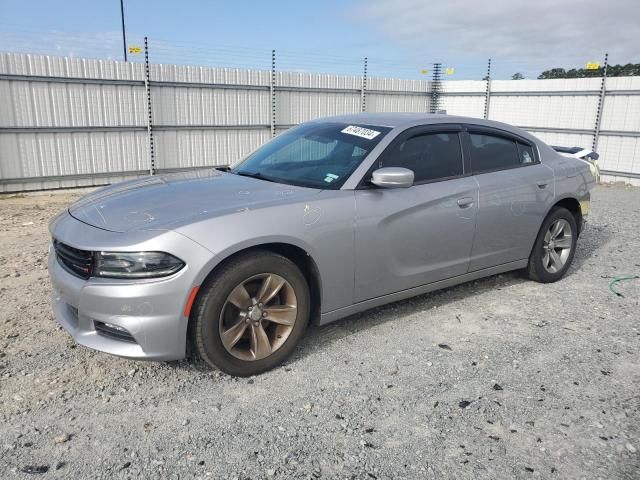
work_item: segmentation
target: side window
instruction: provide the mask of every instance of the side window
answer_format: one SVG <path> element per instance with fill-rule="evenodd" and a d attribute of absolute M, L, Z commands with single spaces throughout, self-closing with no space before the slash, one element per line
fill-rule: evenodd
<path fill-rule="evenodd" d="M 381 167 L 403 167 L 412 170 L 415 175 L 415 182 L 433 181 L 438 179 L 463 175 L 463 161 L 458 133 L 427 133 L 409 138 L 391 148 L 384 156 Z"/>
<path fill-rule="evenodd" d="M 518 142 L 519 157 L 519 161 L 521 165 L 532 164 L 530 163 L 535 163 L 535 158 L 534 154 L 533 149 L 530 145 L 528 145 Z"/>
<path fill-rule="evenodd" d="M 519 149 L 516 142 L 502 137 L 486 134 L 470 133 L 472 169 L 474 173 L 502 169 L 506 169 L 521 165 Z M 528 154 L 533 161 L 533 153 L 531 150 Z"/>

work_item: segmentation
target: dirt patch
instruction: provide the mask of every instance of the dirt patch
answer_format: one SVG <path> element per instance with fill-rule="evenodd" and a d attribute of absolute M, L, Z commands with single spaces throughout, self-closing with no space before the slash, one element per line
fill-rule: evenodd
<path fill-rule="evenodd" d="M 640 274 L 640 189 L 615 186 L 595 189 L 589 226 L 580 239 L 574 265 L 565 279 L 550 286 L 526 281 L 516 273 L 496 276 L 366 312 L 325 327 L 312 329 L 287 365 L 253 379 L 236 379 L 183 362 L 145 363 L 120 359 L 79 347 L 56 325 L 50 310 L 46 259 L 49 239 L 47 221 L 78 196 L 79 192 L 0 197 L 0 420 L 0 478 L 94 478 L 469 478 L 637 478 L 640 462 L 640 281 L 623 281 L 615 286 L 624 296 L 616 296 L 607 287 L 615 276 Z"/>

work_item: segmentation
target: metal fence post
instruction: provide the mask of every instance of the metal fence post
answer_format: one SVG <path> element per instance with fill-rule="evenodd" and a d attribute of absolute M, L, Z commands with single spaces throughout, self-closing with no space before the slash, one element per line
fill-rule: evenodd
<path fill-rule="evenodd" d="M 367 79 L 367 74 L 368 58 L 364 56 L 364 65 L 362 82 L 361 95 L 361 112 L 365 112 L 366 110 L 366 101 Z"/>
<path fill-rule="evenodd" d="M 123 46 L 123 50 L 124 62 L 128 62 L 127 53 L 127 48 L 126 35 L 125 24 L 124 5 L 123 0 L 120 0 L 121 20 L 122 34 Z"/>
<path fill-rule="evenodd" d="M 486 80 L 485 102 L 484 115 L 484 119 L 488 119 L 489 117 L 490 102 L 491 90 L 491 58 L 488 59 L 488 64 Z"/>
<path fill-rule="evenodd" d="M 433 71 L 431 89 L 430 113 L 434 114 L 438 112 L 440 108 L 440 97 L 442 85 L 441 78 L 441 63 L 433 63 Z"/>
<path fill-rule="evenodd" d="M 149 158 L 150 162 L 149 169 L 150 175 L 154 175 L 156 170 L 155 165 L 155 155 L 154 146 L 153 129 L 152 108 L 152 104 L 150 82 L 149 50 L 148 45 L 148 39 L 145 35 L 144 39 L 145 61 L 145 87 L 147 102 L 147 132 L 149 151 Z"/>
<path fill-rule="evenodd" d="M 276 93 L 275 89 L 276 85 L 276 51 L 272 49 L 271 79 L 270 87 L 271 105 L 271 111 L 270 124 L 271 134 L 274 138 L 276 134 Z"/>
<path fill-rule="evenodd" d="M 594 128 L 592 148 L 593 152 L 597 150 L 598 143 L 600 132 L 601 123 L 603 112 L 606 93 L 606 83 L 608 64 L 608 53 L 605 53 L 603 69 L 603 73 L 600 90 L 599 99 L 597 107 L 595 124 Z"/>

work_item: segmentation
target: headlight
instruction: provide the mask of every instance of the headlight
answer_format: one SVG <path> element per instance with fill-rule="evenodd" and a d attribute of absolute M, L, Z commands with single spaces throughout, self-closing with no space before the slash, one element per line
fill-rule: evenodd
<path fill-rule="evenodd" d="M 185 264 L 179 259 L 167 253 L 161 252 L 96 252 L 93 275 L 98 277 L 119 278 L 127 279 L 134 278 L 154 278 L 168 276 L 178 271 L 183 268 Z"/>

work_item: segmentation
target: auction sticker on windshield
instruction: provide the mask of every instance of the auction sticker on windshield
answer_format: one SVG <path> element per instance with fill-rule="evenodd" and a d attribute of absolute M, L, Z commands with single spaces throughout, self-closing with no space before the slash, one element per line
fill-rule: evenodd
<path fill-rule="evenodd" d="M 361 127 L 357 126 L 349 125 L 340 132 L 364 138 L 370 140 L 378 136 L 381 132 Z"/>

